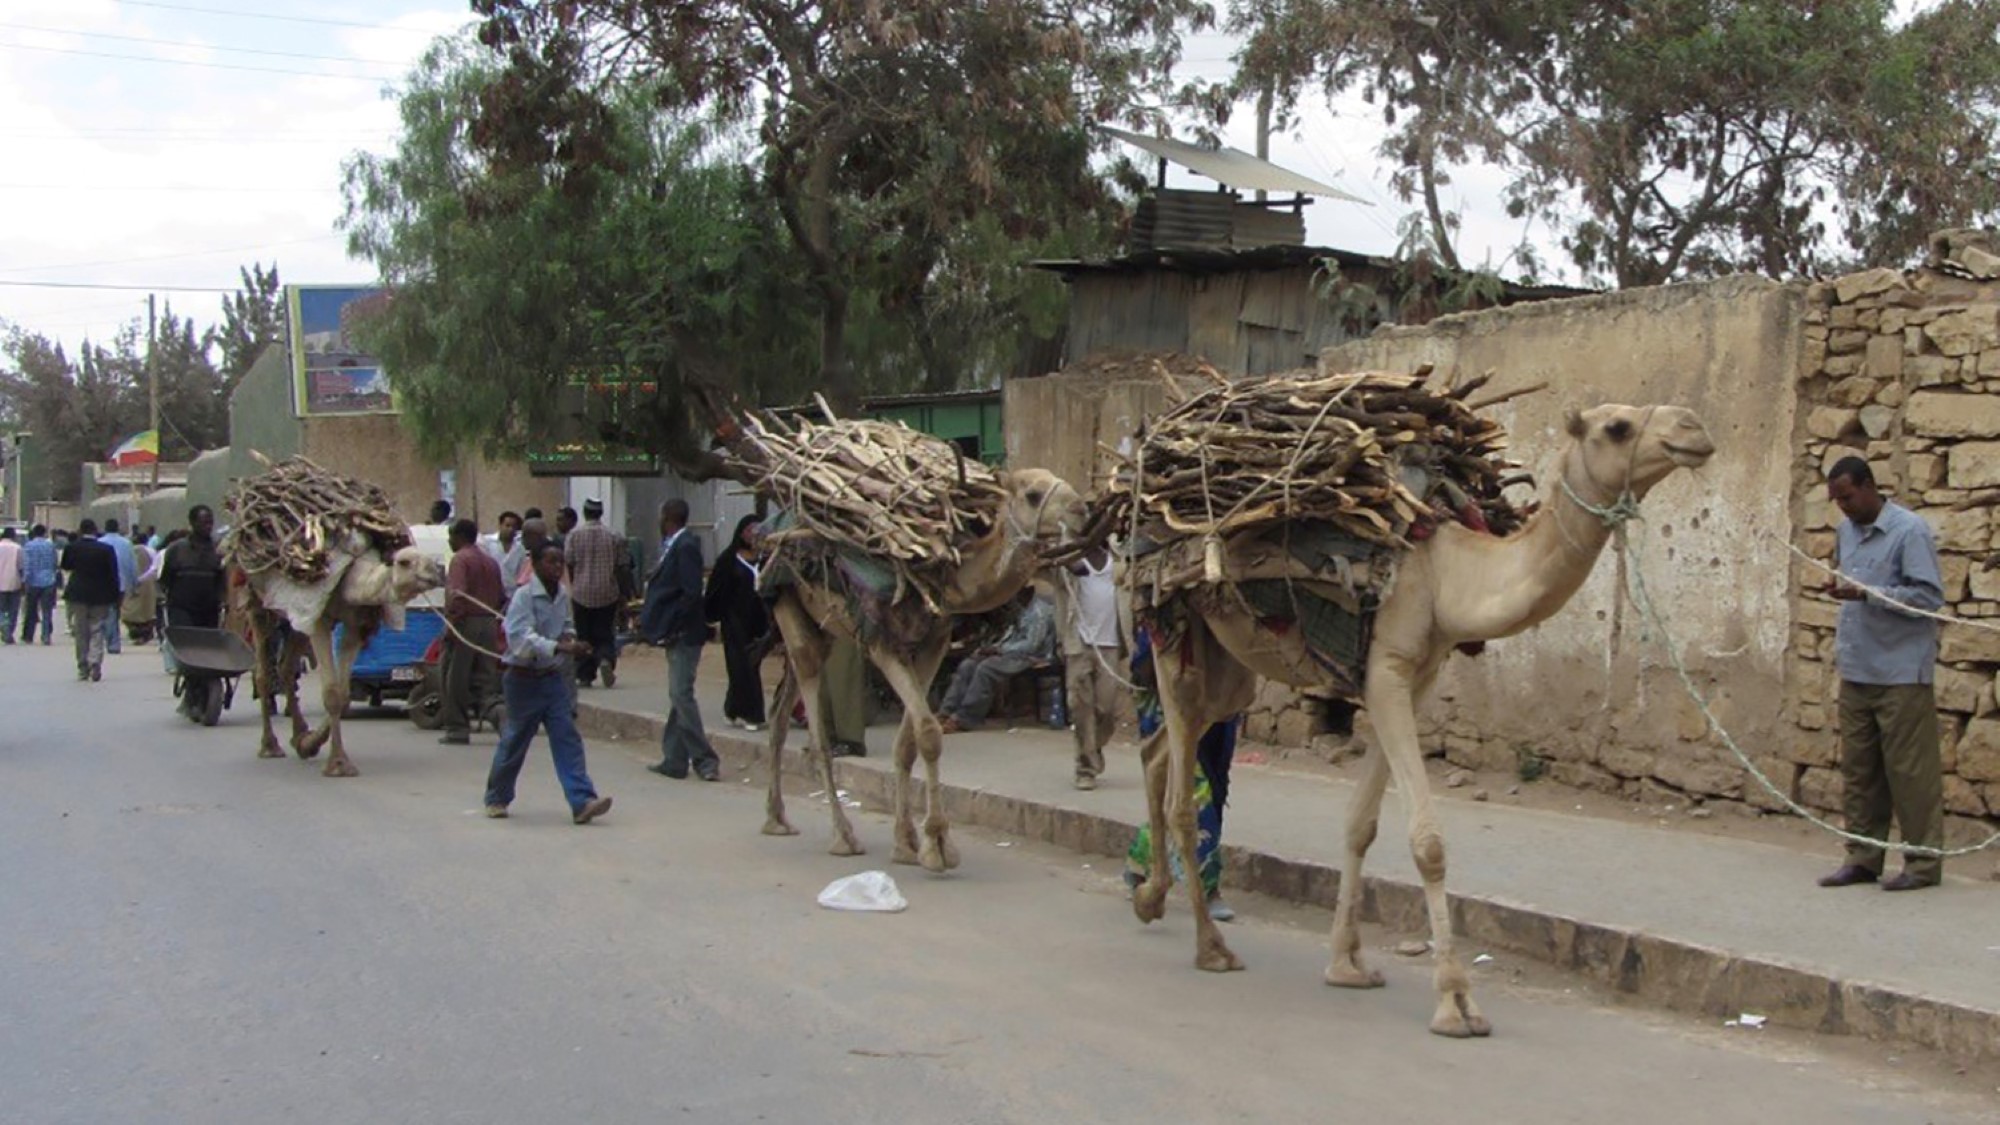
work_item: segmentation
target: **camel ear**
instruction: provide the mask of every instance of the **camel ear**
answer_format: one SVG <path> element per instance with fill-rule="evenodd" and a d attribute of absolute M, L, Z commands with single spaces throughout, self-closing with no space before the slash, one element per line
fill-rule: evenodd
<path fill-rule="evenodd" d="M 1586 431 L 1586 425 L 1580 409 L 1573 406 L 1566 411 L 1565 420 L 1566 430 L 1571 437 L 1581 439 Z"/>

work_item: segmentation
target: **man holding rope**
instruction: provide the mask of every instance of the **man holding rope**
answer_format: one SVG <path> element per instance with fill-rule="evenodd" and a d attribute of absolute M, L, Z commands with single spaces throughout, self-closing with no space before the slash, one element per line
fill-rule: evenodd
<path fill-rule="evenodd" d="M 1878 840 L 1887 838 L 1892 816 L 1906 844 L 1941 850 L 1944 841 L 1940 744 L 1933 686 L 1938 644 L 1937 622 L 1885 604 L 1884 597 L 1918 610 L 1936 612 L 1943 604 L 1940 567 L 1932 531 L 1920 516 L 1882 497 L 1866 460 L 1851 456 L 1838 460 L 1829 473 L 1829 496 L 1847 518 L 1837 530 L 1837 567 L 1842 577 L 1828 584 L 1825 591 L 1843 603 L 1837 626 L 1837 663 L 1841 679 L 1839 709 L 1846 830 Z M 1886 860 L 1884 848 L 1850 841 L 1844 866 L 1818 881 L 1822 887 L 1839 887 L 1878 882 Z M 1906 853 L 1902 872 L 1880 884 L 1884 891 L 1901 891 L 1936 886 L 1941 879 L 1942 857 Z"/>
<path fill-rule="evenodd" d="M 446 576 L 444 618 L 447 623 L 442 661 L 441 744 L 469 745 L 470 717 L 492 695 L 498 676 L 494 654 L 499 649 L 499 613 L 507 601 L 500 566 L 478 544 L 477 526 L 471 519 L 460 519 L 451 526 L 447 539 L 453 552 Z"/>

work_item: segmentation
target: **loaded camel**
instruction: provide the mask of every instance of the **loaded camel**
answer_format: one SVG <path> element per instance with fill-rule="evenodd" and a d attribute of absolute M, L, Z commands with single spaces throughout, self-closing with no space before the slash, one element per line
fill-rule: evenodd
<path fill-rule="evenodd" d="M 1432 935 L 1438 1003 L 1429 1030 L 1450 1037 L 1486 1036 L 1492 1029 L 1472 999 L 1468 976 L 1454 945 L 1445 887 L 1446 852 L 1419 746 L 1415 708 L 1454 648 L 1518 634 L 1555 615 L 1582 586 L 1612 533 L 1607 514 L 1625 496 L 1637 500 L 1677 469 L 1704 465 L 1715 449 L 1699 417 L 1681 407 L 1605 405 L 1566 416 L 1570 444 L 1562 455 L 1557 486 L 1522 529 L 1501 537 L 1447 522 L 1393 558 L 1393 578 L 1375 614 L 1360 689 L 1306 644 L 1303 629 L 1256 616 L 1231 581 L 1200 581 L 1184 586 L 1142 613 L 1141 622 L 1156 630 L 1154 649 L 1168 760 L 1161 764 L 1156 743 L 1147 768 L 1148 812 L 1155 839 L 1173 839 L 1184 857 L 1195 854 L 1194 749 L 1203 730 L 1248 708 L 1260 677 L 1293 685 L 1311 696 L 1355 698 L 1369 712 L 1375 734 L 1348 817 L 1327 984 L 1350 988 L 1380 988 L 1385 978 L 1363 963 L 1356 919 L 1364 857 L 1376 834 L 1384 791 L 1392 775 L 1405 797 L 1412 851 L 1423 882 Z M 1200 881 L 1189 879 L 1200 969 L 1217 972 L 1242 968 L 1204 907 Z M 1161 918 L 1172 879 L 1165 848 L 1155 847 L 1148 879 L 1133 895 L 1134 911 L 1143 922 Z"/>
<path fill-rule="evenodd" d="M 284 693 L 293 729 L 291 743 L 300 759 L 311 759 L 330 743 L 332 750 L 321 773 L 332 778 L 359 775 L 345 751 L 339 724 L 349 701 L 351 668 L 358 654 L 381 627 L 402 628 L 405 602 L 444 583 L 441 565 L 412 545 L 408 528 L 393 516 L 381 489 L 327 473 L 303 458 L 293 458 L 241 483 L 225 503 L 235 522 L 224 542 L 233 607 L 250 626 L 255 655 L 254 680 L 263 726 L 258 757 L 284 757 L 272 724 L 278 693 Z M 323 726 L 309 728 L 298 700 L 304 647 L 308 644 L 322 681 Z M 338 652 L 334 643 L 335 626 L 344 626 Z"/>
<path fill-rule="evenodd" d="M 897 695 L 904 711 L 895 739 L 894 862 L 920 865 L 936 874 L 958 867 L 960 856 L 948 833 L 939 772 L 942 730 L 927 697 L 952 636 L 953 619 L 1006 607 L 1042 566 L 1042 551 L 1078 529 L 1083 501 L 1067 483 L 1043 469 L 999 471 L 961 459 L 951 445 L 896 425 L 840 420 L 825 427 L 803 422 L 797 431 L 722 426 L 731 459 L 763 497 L 783 505 L 760 584 L 775 599 L 771 612 L 787 653 L 788 673 L 778 695 L 769 736 L 771 763 L 765 835 L 795 835 L 784 811 L 781 764 L 794 696 L 803 696 L 813 751 L 820 764 L 833 827 L 832 855 L 865 853 L 839 800 L 830 745 L 830 717 L 822 713 L 818 687 L 833 639 L 855 640 Z M 919 756 L 924 761 L 926 809 L 920 841 L 914 817 L 912 769 Z M 871 495 L 888 503 L 872 509 L 861 498 Z"/>

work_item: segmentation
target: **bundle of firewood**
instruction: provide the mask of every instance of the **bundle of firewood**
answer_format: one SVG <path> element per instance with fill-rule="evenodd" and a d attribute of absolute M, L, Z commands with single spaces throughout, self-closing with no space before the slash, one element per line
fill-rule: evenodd
<path fill-rule="evenodd" d="M 1224 537 L 1286 523 L 1321 523 L 1361 540 L 1392 548 L 1407 548 L 1411 528 L 1432 517 L 1457 518 L 1504 535 L 1521 525 L 1522 513 L 1501 495 L 1517 467 L 1502 458 L 1506 433 L 1498 423 L 1478 415 L 1467 400 L 1485 376 L 1444 392 L 1428 390 L 1429 367 L 1410 375 L 1375 373 L 1321 375 L 1303 372 L 1232 381 L 1207 368 L 1207 385 L 1191 391 L 1174 408 L 1154 419 L 1111 486 L 1112 501 L 1128 520 L 1135 505 L 1140 529 L 1154 528 L 1153 538 L 1181 536 Z"/>
<path fill-rule="evenodd" d="M 967 460 L 953 444 L 898 424 L 870 420 L 762 421 L 752 415 L 731 438 L 725 458 L 760 494 L 792 515 L 796 529 L 775 536 L 780 550 L 788 540 L 813 539 L 829 547 L 854 549 L 887 562 L 927 593 L 961 561 L 961 548 L 992 529 L 1008 496 L 994 470 L 977 460 Z"/>
<path fill-rule="evenodd" d="M 313 584 L 326 578 L 332 569 L 331 549 L 349 544 L 357 533 L 386 556 L 413 541 L 407 525 L 396 517 L 387 494 L 376 485 L 335 474 L 295 455 L 237 483 L 223 503 L 231 526 L 223 547 L 228 562 L 251 574 L 277 570 L 298 583 Z"/>

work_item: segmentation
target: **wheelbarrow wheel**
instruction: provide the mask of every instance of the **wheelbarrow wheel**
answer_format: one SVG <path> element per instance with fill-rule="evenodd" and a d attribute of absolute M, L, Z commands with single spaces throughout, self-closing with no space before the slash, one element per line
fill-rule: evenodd
<path fill-rule="evenodd" d="M 496 733 L 503 731 L 506 719 L 504 701 L 494 700 L 488 704 L 482 713 L 482 718 L 486 726 Z"/>
<path fill-rule="evenodd" d="M 442 696 L 434 677 L 427 676 L 425 680 L 412 689 L 406 700 L 406 709 L 413 724 L 421 730 L 437 730 L 441 724 Z"/>
<path fill-rule="evenodd" d="M 210 680 L 205 685 L 205 695 L 201 706 L 200 721 L 203 726 L 213 727 L 218 726 L 223 710 L 225 692 L 221 682 Z"/>

